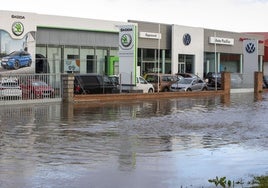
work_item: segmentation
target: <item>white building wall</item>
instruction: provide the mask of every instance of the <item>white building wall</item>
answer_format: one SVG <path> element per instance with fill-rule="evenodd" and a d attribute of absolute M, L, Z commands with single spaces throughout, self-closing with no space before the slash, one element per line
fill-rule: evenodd
<path fill-rule="evenodd" d="M 125 24 L 131 25 L 131 24 L 124 22 L 110 21 L 104 20 L 100 20 L 84 18 L 68 17 L 64 16 L 44 15 L 39 15 L 38 13 L 37 22 L 37 26 L 40 27 L 47 27 L 67 29 L 88 30 L 104 32 L 119 32 L 119 30 L 118 26 L 121 25 L 127 25 Z"/>
<path fill-rule="evenodd" d="M 31 32 L 32 31 L 36 31 L 36 20 L 37 14 L 33 13 L 18 12 L 10 11 L 0 11 L 0 29 L 5 31 L 10 34 L 10 36 L 14 39 L 23 39 L 27 33 Z M 23 23 L 24 29 L 23 34 L 19 36 L 16 36 L 12 31 L 12 24 L 15 22 L 19 22 Z"/>
<path fill-rule="evenodd" d="M 190 27 L 185 26 L 173 25 L 172 28 L 172 73 L 177 73 L 178 69 L 178 54 L 182 54 L 193 55 L 195 56 L 195 66 L 194 64 L 195 70 L 195 74 L 202 76 L 203 74 L 203 69 L 204 49 L 204 29 L 202 28 Z M 187 32 L 191 37 L 191 42 L 188 46 L 183 43 L 183 37 Z"/>

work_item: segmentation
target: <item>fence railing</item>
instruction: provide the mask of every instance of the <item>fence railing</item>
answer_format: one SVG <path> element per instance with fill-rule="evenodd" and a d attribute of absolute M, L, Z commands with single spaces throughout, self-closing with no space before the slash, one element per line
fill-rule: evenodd
<path fill-rule="evenodd" d="M 254 73 L 246 73 L 242 74 L 236 73 L 231 73 L 231 88 L 233 89 L 250 88 L 254 88 Z"/>
<path fill-rule="evenodd" d="M 62 97 L 62 91 L 61 74 L 2 74 L 0 77 L 0 101 L 22 101 L 27 100 L 48 99 L 54 99 Z"/>

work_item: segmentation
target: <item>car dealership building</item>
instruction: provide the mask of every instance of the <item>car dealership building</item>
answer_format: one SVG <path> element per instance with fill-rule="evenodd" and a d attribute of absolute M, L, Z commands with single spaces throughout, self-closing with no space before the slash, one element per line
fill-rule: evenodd
<path fill-rule="evenodd" d="M 38 14 L 34 13 L 4 11 L 0 11 L 0 55 L 3 57 L 13 51 L 23 50 L 29 52 L 32 56 L 34 62 L 41 62 L 41 64 L 34 64 L 26 69 L 30 72 L 61 73 L 66 73 L 70 72 L 79 73 L 120 74 L 120 59 L 124 59 L 120 55 L 119 51 L 120 31 L 120 26 L 124 25 L 129 26 L 134 26 L 134 37 L 133 41 L 134 54 L 134 67 L 130 66 L 130 71 L 137 75 L 142 75 L 149 72 L 157 72 L 170 73 L 187 72 L 196 74 L 202 77 L 209 72 L 217 72 L 226 71 L 234 73 L 253 75 L 253 71 L 262 71 L 266 66 L 266 62 L 263 62 L 264 52 L 264 39 L 262 35 L 241 33 L 177 25 L 172 25 L 160 23 L 155 23 L 131 20 L 124 22 L 91 19 Z M 8 70 L 0 69 L 1 72 L 14 71 L 22 72 L 23 68 L 19 70 Z M 39 61 L 40 57 L 45 58 Z"/>

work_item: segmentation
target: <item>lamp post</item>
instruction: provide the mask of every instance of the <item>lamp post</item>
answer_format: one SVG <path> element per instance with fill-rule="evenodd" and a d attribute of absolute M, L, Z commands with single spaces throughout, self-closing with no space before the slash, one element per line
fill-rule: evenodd
<path fill-rule="evenodd" d="M 158 65 L 157 69 L 158 75 L 158 82 L 157 87 L 158 85 L 157 90 L 159 93 L 159 82 L 160 76 L 159 76 L 160 62 L 160 39 L 161 39 L 160 35 L 161 37 L 160 32 L 161 32 L 160 29 L 160 22 L 158 25 L 158 34 L 159 32 L 158 41 Z"/>
<path fill-rule="evenodd" d="M 216 32 L 214 32 L 214 43 L 215 57 L 215 91 L 217 91 L 217 56 L 216 41 Z"/>

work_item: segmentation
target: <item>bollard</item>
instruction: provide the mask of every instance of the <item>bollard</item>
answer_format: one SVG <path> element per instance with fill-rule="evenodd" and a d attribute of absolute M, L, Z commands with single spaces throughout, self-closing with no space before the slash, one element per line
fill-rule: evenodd
<path fill-rule="evenodd" d="M 262 93 L 263 89 L 263 73 L 261 72 L 254 72 L 254 93 Z"/>
<path fill-rule="evenodd" d="M 231 74 L 228 72 L 222 72 L 221 75 L 221 88 L 224 92 L 226 94 L 230 94 L 231 86 Z"/>
<path fill-rule="evenodd" d="M 62 91 L 63 89 L 62 97 L 62 101 L 65 102 L 73 102 L 74 93 L 73 89 L 74 91 L 74 75 L 72 74 L 63 74 L 62 77 Z"/>

